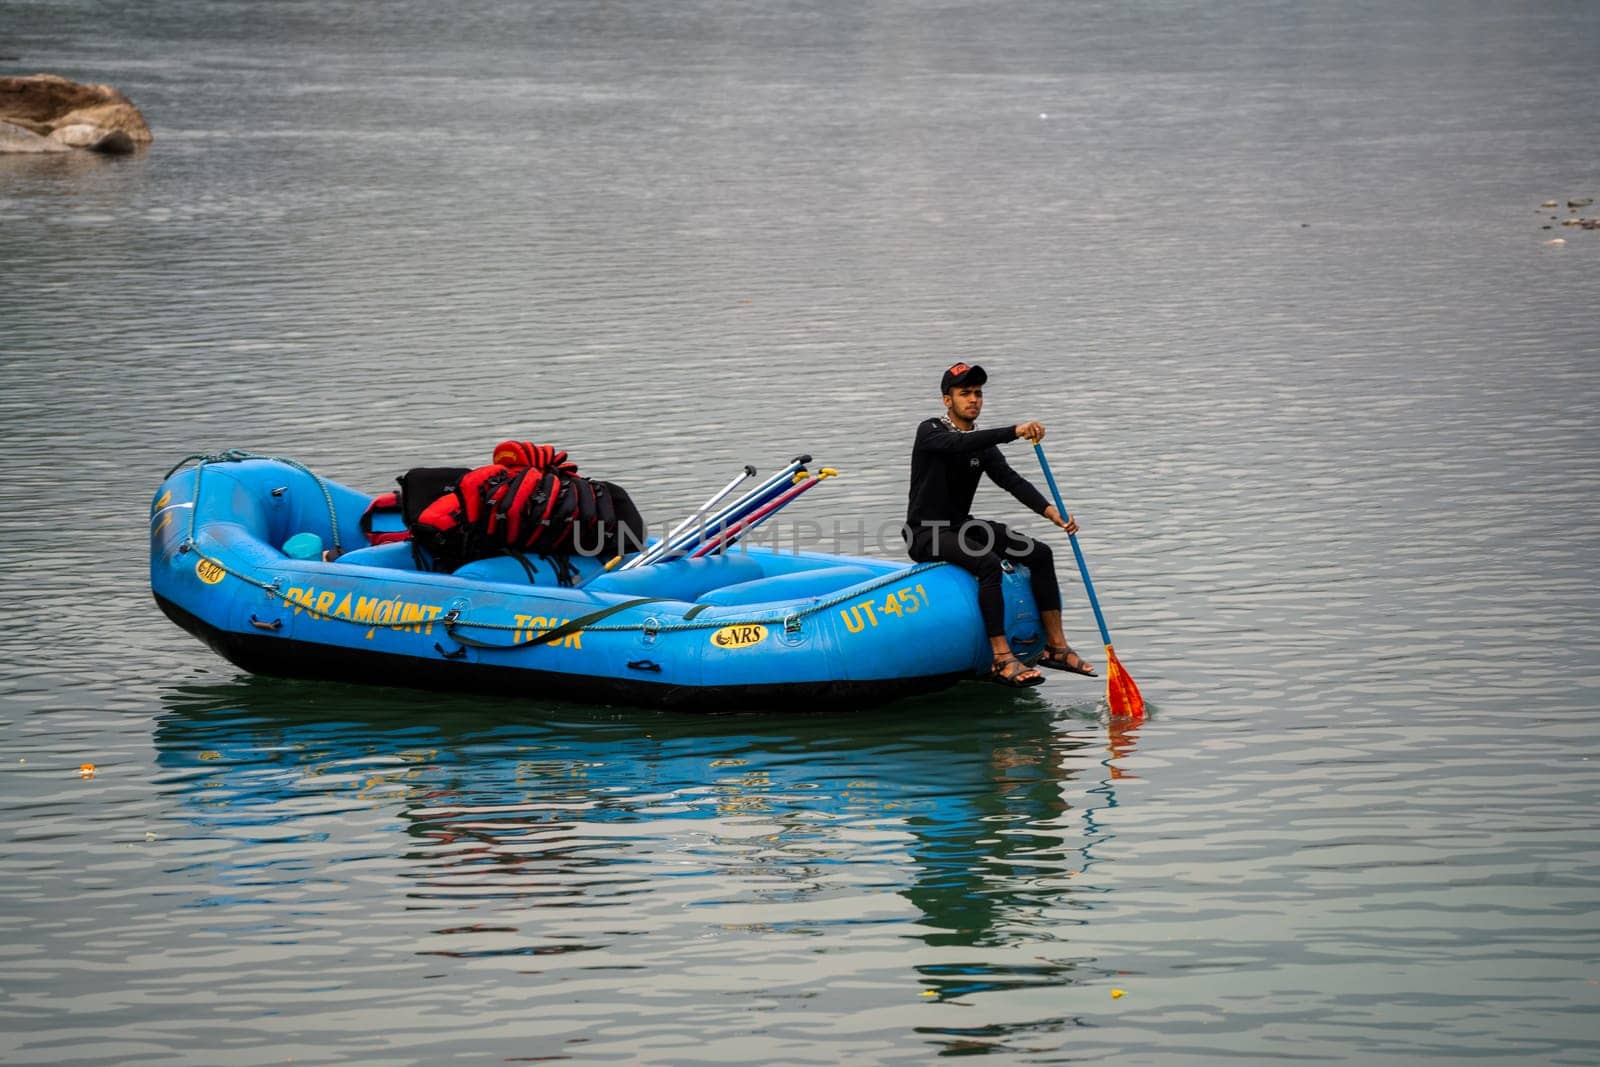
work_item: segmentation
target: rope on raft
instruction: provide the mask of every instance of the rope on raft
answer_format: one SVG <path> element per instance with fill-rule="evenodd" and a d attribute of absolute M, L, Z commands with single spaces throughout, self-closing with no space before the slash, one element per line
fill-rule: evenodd
<path fill-rule="evenodd" d="M 168 478 L 191 461 L 197 461 L 196 468 L 194 498 L 198 502 L 200 495 L 200 480 L 207 464 L 226 462 L 241 462 L 247 460 L 262 460 L 280 463 L 303 472 L 315 481 L 328 507 L 334 555 L 342 554 L 335 503 L 324 479 L 309 468 L 293 459 L 259 454 L 240 449 L 229 449 L 222 452 L 210 454 L 198 453 L 186 456 L 171 468 L 163 479 Z M 195 541 L 198 508 L 191 515 L 189 542 Z"/>

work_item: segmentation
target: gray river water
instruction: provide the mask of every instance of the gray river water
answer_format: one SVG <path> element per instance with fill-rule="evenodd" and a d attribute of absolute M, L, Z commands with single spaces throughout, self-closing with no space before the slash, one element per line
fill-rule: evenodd
<path fill-rule="evenodd" d="M 1019 1062 L 1449 1061 L 1582 1064 L 1600 1062 L 1599 549 L 1600 233 L 1561 226 L 1569 199 L 1600 194 L 1600 7 L 1589 3 L 831 2 L 96 3 L 10 0 L 0 11 L 0 74 L 47 72 L 118 86 L 143 109 L 157 140 L 136 158 L 0 157 L 0 634 L 0 1059 L 8 1064 L 576 1062 L 866 1064 L 985 1054 Z M 167 622 L 148 595 L 146 515 L 152 488 L 184 454 L 235 447 L 289 457 L 374 492 L 414 464 L 480 462 L 506 436 L 558 442 L 590 473 L 625 483 L 653 523 L 681 516 L 747 462 L 772 470 L 802 450 L 843 473 L 786 511 L 796 534 L 829 551 L 902 516 L 911 430 L 938 407 L 938 371 L 958 358 L 989 368 L 987 425 L 1040 419 L 1121 658 L 1153 709 L 1138 727 L 1110 721 L 1096 683 L 1064 675 L 1021 695 L 977 683 L 866 714 L 693 716 L 248 678 Z M 1063 550 L 1069 635 L 1094 650 L 1094 622 Z M 1026 526 L 1019 507 L 991 486 L 979 512 Z"/>

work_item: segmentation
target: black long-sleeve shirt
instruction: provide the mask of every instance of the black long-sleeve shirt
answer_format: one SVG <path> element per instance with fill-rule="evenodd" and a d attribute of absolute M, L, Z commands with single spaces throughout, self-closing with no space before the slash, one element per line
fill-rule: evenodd
<path fill-rule="evenodd" d="M 963 432 L 950 428 L 942 418 L 934 417 L 919 423 L 912 455 L 907 520 L 913 534 L 926 523 L 939 522 L 955 528 L 971 517 L 970 510 L 980 477 L 984 474 L 1036 514 L 1043 514 L 1048 505 L 1043 495 L 1008 464 L 997 446 L 1016 439 L 1015 426 Z"/>

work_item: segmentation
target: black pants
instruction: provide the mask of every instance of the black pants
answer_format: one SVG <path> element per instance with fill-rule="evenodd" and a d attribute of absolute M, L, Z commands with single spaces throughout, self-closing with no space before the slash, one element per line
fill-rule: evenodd
<path fill-rule="evenodd" d="M 912 533 L 908 549 L 909 556 L 916 562 L 945 561 L 959 566 L 977 577 L 979 607 L 988 637 L 1005 636 L 1005 608 L 1002 587 L 1002 560 L 1008 560 L 1028 566 L 1037 609 L 1041 611 L 1059 610 L 1061 601 L 1051 548 L 1042 543 L 1010 531 L 1001 523 L 972 519 L 956 527 L 922 527 Z"/>

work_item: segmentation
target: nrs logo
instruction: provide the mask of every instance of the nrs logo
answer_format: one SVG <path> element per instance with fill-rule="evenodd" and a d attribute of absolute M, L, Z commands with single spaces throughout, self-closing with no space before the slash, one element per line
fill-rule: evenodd
<path fill-rule="evenodd" d="M 750 647 L 760 643 L 767 635 L 766 627 L 759 624 L 741 624 L 720 628 L 711 635 L 711 643 L 717 647 L 727 649 L 737 649 Z"/>

